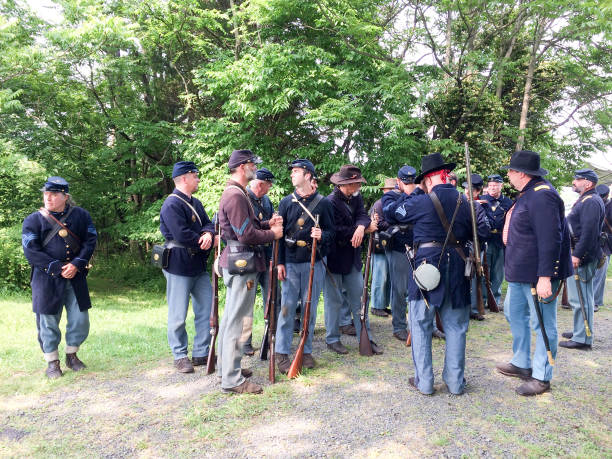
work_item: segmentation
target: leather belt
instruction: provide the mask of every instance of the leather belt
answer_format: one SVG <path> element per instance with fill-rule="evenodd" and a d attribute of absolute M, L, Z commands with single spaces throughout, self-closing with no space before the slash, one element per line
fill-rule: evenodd
<path fill-rule="evenodd" d="M 443 243 L 435 241 L 430 241 L 432 242 L 418 243 L 418 248 L 427 248 L 440 247 L 440 249 L 443 245 Z M 447 243 L 447 247 L 459 247 L 462 245 L 458 244 L 455 244 Z"/>

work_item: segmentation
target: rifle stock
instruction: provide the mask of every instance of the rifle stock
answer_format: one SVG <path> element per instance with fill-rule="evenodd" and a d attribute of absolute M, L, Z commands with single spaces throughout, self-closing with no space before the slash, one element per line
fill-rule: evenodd
<path fill-rule="evenodd" d="M 531 283 L 531 291 L 534 303 L 534 307 L 536 311 L 536 313 L 545 347 L 547 353 L 548 361 L 551 366 L 554 366 L 554 361 L 550 347 L 549 340 L 544 325 L 542 313 L 540 309 L 539 300 L 535 284 Z"/>
<path fill-rule="evenodd" d="M 369 239 L 364 276 L 364 283 L 361 301 L 360 319 L 361 323 L 359 350 L 360 355 L 366 356 L 370 356 L 374 355 L 367 330 L 366 324 L 368 297 L 371 258 L 374 240 L 374 236 L 371 232 Z"/>
<path fill-rule="evenodd" d="M 270 259 L 268 271 L 268 286 L 266 298 L 267 298 L 264 313 L 265 326 L 259 353 L 260 360 L 268 360 L 269 343 L 270 315 L 271 305 L 274 305 L 275 298 L 272 295 L 273 290 L 276 286 L 274 276 L 276 267 L 277 259 L 278 244 L 276 240 L 273 243 L 273 257 Z"/>
<path fill-rule="evenodd" d="M 477 306 L 479 314 L 483 315 L 485 314 L 484 307 L 484 303 L 482 295 L 482 282 L 483 270 L 480 258 L 480 248 L 477 231 L 477 226 L 475 206 L 472 193 L 472 186 L 470 160 L 468 143 L 466 141 L 464 145 L 465 147 L 466 171 L 468 187 L 468 202 L 469 202 L 472 225 L 474 252 L 474 259 L 476 267 L 476 280 Z"/>
<path fill-rule="evenodd" d="M 588 324 L 587 315 L 584 304 L 584 300 L 583 293 L 581 289 L 581 283 L 579 274 L 576 272 L 574 275 L 578 297 L 579 299 L 580 307 L 584 323 L 586 336 L 589 337 L 591 336 L 591 332 Z"/>
<path fill-rule="evenodd" d="M 301 372 L 302 368 L 305 342 L 307 338 L 310 319 L 310 313 L 312 297 L 312 289 L 313 285 L 314 269 L 316 258 L 316 254 L 317 240 L 313 238 L 312 240 L 311 259 L 310 264 L 309 279 L 306 302 L 304 306 L 304 310 L 302 334 L 294 359 L 287 373 L 288 378 L 293 379 L 297 377 Z M 316 215 L 315 226 L 318 226 L 318 215 Z"/>
<path fill-rule="evenodd" d="M 490 272 L 486 252 L 486 248 L 483 253 L 483 267 L 485 283 L 487 291 L 487 304 L 490 311 L 496 313 L 500 312 L 498 305 L 492 290 L 490 279 Z"/>
<path fill-rule="evenodd" d="M 212 284 L 213 288 L 212 309 L 211 315 L 209 320 L 211 340 L 207 362 L 206 374 L 212 374 L 215 370 L 215 363 L 216 359 L 215 352 L 215 345 L 219 329 L 218 302 L 219 276 L 217 271 L 220 252 L 220 237 L 217 246 L 215 261 L 213 263 Z M 219 222 L 217 216 L 215 226 L 215 233 L 220 234 Z M 213 244 L 214 242 L 214 236 L 213 238 Z"/>

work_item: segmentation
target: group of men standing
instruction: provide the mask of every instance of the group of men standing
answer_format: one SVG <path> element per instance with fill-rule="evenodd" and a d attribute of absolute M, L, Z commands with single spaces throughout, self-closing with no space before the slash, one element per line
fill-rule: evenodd
<path fill-rule="evenodd" d="M 327 348 L 341 355 L 349 352 L 339 338 L 352 320 L 353 333 L 360 339 L 360 308 L 363 283 L 361 250 L 366 234 L 376 239 L 373 260 L 372 314 L 392 317 L 392 335 L 403 341 L 411 340 L 415 374 L 408 382 L 423 394 L 433 394 L 432 336 L 446 339 L 443 379 L 452 394 L 463 394 L 466 338 L 470 317 L 480 319 L 472 310 L 474 285 L 470 271 L 470 241 L 480 237 L 491 268 L 491 289 L 499 303 L 504 276 L 509 283 L 504 308 L 513 336 L 513 359 L 497 366 L 500 373 L 526 380 L 516 391 L 522 395 L 534 395 L 549 390 L 552 368 L 546 352 L 557 355 L 556 300 L 562 281 L 568 278 L 569 297 L 574 311 L 574 328 L 559 345 L 583 350 L 592 346 L 593 316 L 596 300 L 592 283 L 602 255 L 600 237 L 606 209 L 595 189 L 597 175 L 588 169 L 577 171 L 573 184 L 580 197 L 566 219 L 562 199 L 545 177 L 538 154 L 527 150 L 516 152 L 507 167 L 510 183 L 519 193 L 515 202 L 501 194 L 503 179 L 498 175 L 488 176 L 488 194 L 480 195 L 484 181 L 477 173 L 471 177 L 472 195 L 469 199 L 456 190 L 455 166 L 436 153 L 422 157 L 420 174 L 411 166 L 400 167 L 396 179 L 385 181 L 383 197 L 367 213 L 359 190 L 365 181 L 358 166 L 345 165 L 329 179 L 336 186 L 327 198 L 317 191 L 317 171 L 308 159 L 297 159 L 288 166 L 294 191 L 280 201 L 277 213 L 266 195 L 276 177 L 267 168 L 256 169 L 260 161 L 250 150 L 235 150 L 227 161 L 230 177 L 221 198 L 217 215 L 218 232 L 195 193 L 200 181 L 195 163 L 181 160 L 172 167 L 175 188 L 162 205 L 159 224 L 169 253 L 163 272 L 167 282 L 168 340 L 178 372 L 188 373 L 207 362 L 211 339 L 209 323 L 213 292 L 206 264 L 211 251 L 225 241 L 218 263 L 226 290 L 225 308 L 220 326 L 217 366 L 223 390 L 238 393 L 260 393 L 263 387 L 248 380 L 252 372 L 241 367 L 242 354 L 253 354 L 252 337 L 253 309 L 258 284 L 265 299 L 270 281 L 267 271 L 273 241 L 278 241 L 277 277 L 282 282 L 276 334 L 276 363 L 281 374 L 289 371 L 294 321 L 298 307 L 306 303 L 309 286 L 313 297 L 302 366 L 315 368 L 312 347 L 318 299 L 323 291 Z M 88 213 L 67 201 L 68 183 L 54 176 L 43 187 L 45 207 L 24 220 L 22 247 L 33 269 L 33 298 L 41 346 L 48 362 L 47 376 L 61 376 L 57 351 L 62 305 L 68 310 L 67 365 L 77 371 L 84 367 L 75 353 L 87 335 L 89 299 L 86 281 L 87 265 L 95 247 L 96 233 Z M 195 332 L 190 360 L 185 322 L 190 298 L 195 318 Z M 374 355 L 384 353 L 371 334 L 366 313 L 366 328 Z M 530 348 L 530 323 L 538 338 L 532 363 Z M 379 278 L 386 272 L 390 286 L 388 297 Z M 311 269 L 311 250 L 316 239 L 315 262 Z M 40 300 L 51 291 L 53 302 Z M 611 236 L 605 260 L 610 256 Z"/>

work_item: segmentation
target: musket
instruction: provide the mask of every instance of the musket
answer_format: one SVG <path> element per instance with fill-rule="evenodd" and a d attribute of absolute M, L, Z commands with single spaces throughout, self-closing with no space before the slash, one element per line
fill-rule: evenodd
<path fill-rule="evenodd" d="M 467 176 L 468 190 L 468 200 L 470 207 L 473 237 L 474 259 L 476 267 L 476 288 L 477 306 L 479 314 L 484 315 L 485 313 L 484 308 L 484 304 L 482 296 L 482 282 L 483 270 L 480 258 L 480 249 L 477 232 L 477 224 L 475 206 L 472 193 L 472 186 L 470 160 L 468 144 L 466 141 L 465 144 L 466 174 Z"/>
<path fill-rule="evenodd" d="M 369 239 L 368 247 L 367 251 L 362 294 L 360 315 L 361 327 L 359 345 L 359 354 L 365 356 L 370 356 L 374 355 L 366 326 L 368 297 L 369 290 L 370 268 L 371 258 L 374 242 L 374 234 L 371 232 Z"/>
<path fill-rule="evenodd" d="M 296 378 L 301 373 L 302 367 L 304 350 L 305 344 L 308 334 L 312 296 L 313 281 L 316 258 L 317 239 L 312 238 L 311 259 L 310 264 L 309 279 L 306 302 L 305 301 L 304 309 L 302 335 L 293 361 L 288 371 L 287 376 L 291 379 Z M 319 215 L 315 215 L 315 227 L 318 227 L 319 223 Z"/>
<path fill-rule="evenodd" d="M 561 302 L 563 306 L 571 306 L 568 299 L 567 286 L 567 284 L 564 284 L 563 286 L 562 301 L 563 302 Z"/>
<path fill-rule="evenodd" d="M 534 306 L 540 327 L 548 358 L 548 360 L 551 366 L 554 366 L 554 360 L 551 352 L 548 337 L 545 328 L 541 310 L 540 311 L 539 301 L 535 284 L 531 283 L 531 291 L 534 303 Z"/>
<path fill-rule="evenodd" d="M 275 240 L 273 244 L 273 268 L 271 271 L 270 285 L 271 290 L 268 297 L 269 309 L 268 313 L 269 317 L 268 344 L 270 356 L 269 363 L 269 381 L 273 383 L 275 382 L 275 340 L 277 319 L 276 317 L 278 297 L 278 255 L 279 245 L 278 240 Z"/>
<path fill-rule="evenodd" d="M 581 283 L 579 275 L 577 271 L 574 275 L 575 282 L 580 305 L 580 307 L 584 322 L 586 336 L 591 337 L 591 332 L 588 323 L 586 310 L 585 310 L 583 293 L 581 289 Z"/>
<path fill-rule="evenodd" d="M 483 252 L 483 268 L 485 283 L 487 291 L 487 304 L 490 311 L 496 313 L 500 312 L 499 308 L 492 290 L 490 279 L 490 273 L 486 254 L 487 250 L 485 249 Z"/>
<path fill-rule="evenodd" d="M 215 344 L 219 329 L 218 304 L 219 303 L 218 299 L 219 281 L 220 273 L 218 272 L 219 266 L 218 266 L 220 255 L 220 246 L 221 242 L 219 237 L 215 255 L 215 259 L 213 263 L 212 276 L 213 297 L 212 300 L 212 312 L 209 320 L 211 340 L 207 362 L 206 374 L 212 374 L 215 370 L 215 363 L 216 359 L 215 352 Z M 215 235 L 220 235 L 219 217 L 217 216 L 215 223 Z M 213 237 L 213 245 L 215 241 L 215 237 Z"/>
<path fill-rule="evenodd" d="M 269 343 L 270 315 L 270 308 L 275 300 L 272 297 L 273 288 L 276 288 L 276 280 L 274 276 L 276 268 L 277 260 L 278 245 L 276 240 L 273 240 L 273 257 L 269 260 L 268 277 L 268 285 L 266 298 L 267 298 L 264 310 L 264 317 L 265 325 L 259 354 L 260 360 L 267 360 L 268 358 Z"/>

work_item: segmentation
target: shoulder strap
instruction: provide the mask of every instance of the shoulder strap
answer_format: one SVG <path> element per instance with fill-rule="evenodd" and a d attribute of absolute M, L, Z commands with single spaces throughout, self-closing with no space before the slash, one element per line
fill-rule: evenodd
<path fill-rule="evenodd" d="M 180 200 L 186 204 L 192 211 L 198 220 L 200 224 L 200 226 L 203 226 L 201 219 L 195 208 L 187 201 L 178 195 L 173 193 L 168 196 L 170 197 L 174 197 Z"/>
<path fill-rule="evenodd" d="M 58 221 L 48 210 L 42 207 L 38 210 L 44 218 L 52 225 L 52 229 L 42 243 L 42 247 L 45 247 L 55 235 L 57 235 L 60 230 L 64 229 L 67 233 L 65 238 L 73 252 L 78 252 L 80 242 L 80 238 L 64 225 L 64 223 L 73 210 L 75 206 L 70 206 L 67 212 Z M 72 242 L 68 239 L 73 239 Z M 71 235 L 71 238 L 67 237 Z"/>
<path fill-rule="evenodd" d="M 244 191 L 243 189 L 235 185 L 228 185 L 225 189 L 232 188 L 239 190 L 244 197 L 245 197 L 248 204 L 254 216 L 255 216 L 255 211 L 252 204 L 251 200 L 248 196 Z"/>
<path fill-rule="evenodd" d="M 304 218 L 304 224 L 307 220 L 309 218 L 316 222 L 315 218 L 312 213 L 321 200 L 322 202 L 323 196 L 319 193 L 316 195 L 307 207 L 302 204 L 299 200 L 295 192 L 291 194 L 293 197 L 292 202 L 296 202 L 303 210 L 302 214 L 300 218 Z M 296 220 L 296 224 L 294 226 L 294 234 L 299 228 L 299 227 L 304 225 L 299 225 Z"/>

